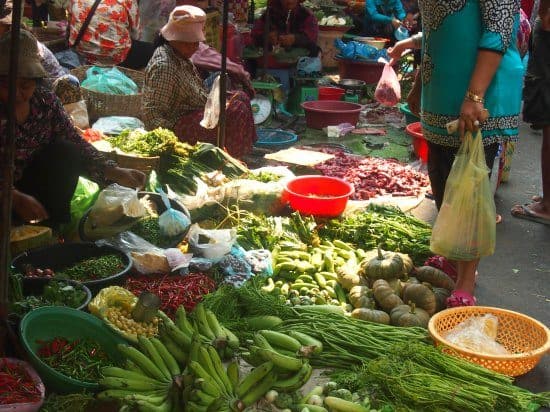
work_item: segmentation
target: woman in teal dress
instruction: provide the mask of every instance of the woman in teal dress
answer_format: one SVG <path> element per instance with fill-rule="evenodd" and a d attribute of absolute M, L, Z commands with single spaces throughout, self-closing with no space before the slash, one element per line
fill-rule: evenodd
<path fill-rule="evenodd" d="M 388 52 L 392 58 L 399 58 L 407 48 L 422 48 L 422 61 L 420 75 L 421 87 L 416 87 L 409 98 L 414 101 L 421 89 L 421 117 L 423 132 L 429 146 L 428 171 L 437 208 L 441 206 L 446 181 L 464 131 L 482 131 L 487 166 L 491 169 L 500 143 L 517 140 L 521 100 L 523 69 L 516 42 L 519 19 L 519 0 L 419 0 L 422 17 L 422 33 L 398 43 Z M 473 296 L 476 270 L 479 260 L 471 261 L 456 261 L 457 276 L 456 289 L 448 300 L 448 306 L 474 305 L 476 301 Z M 459 118 L 459 132 L 453 136 L 448 134 L 446 124 Z"/>

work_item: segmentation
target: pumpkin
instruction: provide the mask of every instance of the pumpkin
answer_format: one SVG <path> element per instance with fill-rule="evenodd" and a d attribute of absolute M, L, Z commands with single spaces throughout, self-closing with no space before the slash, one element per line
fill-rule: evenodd
<path fill-rule="evenodd" d="M 406 276 L 410 273 L 411 273 L 414 268 L 414 264 L 413 261 L 408 254 L 398 253 L 397 253 L 401 258 L 403 262 L 403 266 L 402 275 Z"/>
<path fill-rule="evenodd" d="M 442 288 L 432 287 L 432 290 L 435 296 L 436 300 L 436 312 L 446 309 L 447 305 L 446 300 L 447 302 L 447 299 L 450 295 L 450 291 L 444 288 Z"/>
<path fill-rule="evenodd" d="M 365 259 L 361 262 L 361 273 L 362 273 L 372 280 L 381 279 L 390 279 L 397 278 L 402 275 L 403 267 L 403 261 L 399 254 L 392 252 L 382 250 L 380 245 L 377 250 L 377 255 L 369 260 Z"/>
<path fill-rule="evenodd" d="M 366 284 L 364 280 L 359 273 L 359 267 L 355 261 L 350 259 L 345 264 L 340 267 L 337 271 L 338 280 L 342 287 L 347 290 L 351 290 L 354 286 Z"/>
<path fill-rule="evenodd" d="M 378 304 L 384 311 L 389 312 L 395 307 L 404 303 L 399 296 L 393 290 L 386 280 L 380 279 L 374 282 L 373 287 L 374 298 Z"/>
<path fill-rule="evenodd" d="M 411 284 L 406 284 L 403 294 L 403 301 L 408 302 L 413 302 L 417 307 L 425 310 L 431 317 L 436 311 L 436 299 L 434 294 L 430 288 L 423 284 Z"/>
<path fill-rule="evenodd" d="M 434 287 L 444 288 L 450 291 L 454 290 L 455 286 L 455 282 L 444 272 L 441 270 L 431 266 L 424 266 L 416 268 L 415 272 L 415 276 L 421 281 L 430 283 Z"/>
<path fill-rule="evenodd" d="M 389 279 L 387 281 L 390 286 L 398 296 L 401 296 L 402 292 L 402 288 L 401 281 L 398 279 Z"/>
<path fill-rule="evenodd" d="M 354 308 L 369 307 L 374 307 L 374 302 L 372 298 L 372 290 L 365 286 L 355 286 L 350 289 L 349 295 L 349 299 Z"/>
<path fill-rule="evenodd" d="M 429 322 L 430 316 L 425 310 L 416 307 L 414 303 L 411 302 L 410 305 L 403 304 L 396 307 L 392 310 L 390 316 L 391 324 L 395 326 L 407 327 L 411 327 L 416 326 L 427 328 Z"/>
<path fill-rule="evenodd" d="M 390 316 L 383 311 L 370 308 L 358 308 L 352 311 L 351 316 L 356 319 L 389 325 L 390 323 Z"/>

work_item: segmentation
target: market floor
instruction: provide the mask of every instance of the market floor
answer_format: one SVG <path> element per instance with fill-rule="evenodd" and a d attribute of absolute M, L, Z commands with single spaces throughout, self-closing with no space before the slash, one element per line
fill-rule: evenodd
<path fill-rule="evenodd" d="M 517 311 L 533 317 L 550 327 L 550 227 L 525 220 L 512 217 L 510 211 L 512 205 L 526 203 L 541 190 L 540 161 L 541 133 L 530 129 L 528 125 L 523 124 L 520 129 L 520 139 L 513 159 L 510 180 L 499 187 L 495 197 L 497 212 L 503 216 L 503 222 L 497 226 L 497 245 L 495 254 L 480 261 L 479 276 L 476 292 L 479 305 L 493 306 Z M 545 356 L 535 369 L 515 381 L 518 385 L 534 392 L 550 391 L 550 356 Z M 433 201 L 425 199 L 412 213 L 432 223 L 437 213 Z"/>

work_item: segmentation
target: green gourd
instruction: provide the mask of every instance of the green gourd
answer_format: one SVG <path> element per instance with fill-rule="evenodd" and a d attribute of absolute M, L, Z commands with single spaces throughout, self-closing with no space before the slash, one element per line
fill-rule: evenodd
<path fill-rule="evenodd" d="M 395 292 L 391 287 L 386 280 L 380 279 L 375 281 L 373 285 L 373 289 L 374 297 L 381 309 L 388 313 L 395 307 L 404 303 L 399 296 Z"/>
<path fill-rule="evenodd" d="M 436 311 L 436 299 L 434 294 L 430 288 L 423 284 L 408 284 L 405 288 L 403 292 L 403 302 L 413 302 L 416 306 L 418 308 L 425 310 L 431 317 Z"/>
<path fill-rule="evenodd" d="M 390 325 L 390 317 L 387 313 L 383 311 L 370 308 L 357 308 L 352 311 L 351 316 L 356 319 L 360 319 L 366 321 L 385 324 Z"/>
<path fill-rule="evenodd" d="M 397 278 L 402 275 L 403 269 L 403 261 L 399 254 L 388 251 L 383 251 L 379 245 L 377 252 L 377 256 L 368 260 L 364 259 L 361 263 L 361 272 L 365 275 L 372 281 L 379 279 L 392 279 Z"/>
<path fill-rule="evenodd" d="M 395 326 L 407 327 L 411 327 L 416 326 L 427 328 L 430 316 L 426 311 L 420 308 L 417 308 L 413 302 L 410 302 L 409 305 L 405 304 L 397 306 L 392 310 L 390 314 L 391 324 Z"/>
<path fill-rule="evenodd" d="M 374 302 L 372 298 L 372 290 L 366 286 L 355 286 L 350 289 L 349 294 L 349 299 L 354 308 L 371 307 L 373 306 Z"/>
<path fill-rule="evenodd" d="M 441 270 L 431 266 L 422 266 L 415 269 L 415 276 L 422 282 L 428 282 L 434 287 L 444 288 L 450 291 L 454 290 L 455 286 L 455 282 L 444 272 Z"/>
<path fill-rule="evenodd" d="M 401 258 L 403 262 L 403 265 L 402 276 L 406 277 L 407 275 L 411 273 L 414 268 L 414 264 L 413 261 L 408 254 L 398 253 L 397 253 Z"/>
<path fill-rule="evenodd" d="M 431 289 L 433 292 L 435 296 L 436 300 L 436 312 L 446 309 L 447 305 L 446 300 L 447 302 L 447 299 L 450 295 L 450 291 L 444 288 L 442 288 L 432 287 Z"/>

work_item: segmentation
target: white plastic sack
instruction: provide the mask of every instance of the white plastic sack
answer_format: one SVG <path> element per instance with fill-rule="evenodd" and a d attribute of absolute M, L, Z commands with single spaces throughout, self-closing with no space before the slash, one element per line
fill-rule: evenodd
<path fill-rule="evenodd" d="M 79 128 L 83 130 L 89 128 L 89 118 L 86 103 L 83 99 L 79 101 L 74 103 L 66 104 L 64 106 L 65 111 L 67 112 L 72 120 L 74 125 Z"/>
<path fill-rule="evenodd" d="M 218 260 L 231 251 L 231 249 L 236 240 L 237 234 L 235 229 L 208 230 L 202 229 L 198 224 L 194 224 L 189 228 L 188 239 L 189 245 L 191 246 L 192 250 L 208 259 L 214 260 Z M 206 242 L 201 239 L 201 237 L 208 239 Z"/>
<path fill-rule="evenodd" d="M 200 123 L 201 126 L 207 129 L 213 129 L 217 126 L 219 118 L 220 108 L 219 104 L 220 96 L 220 76 L 218 75 L 214 81 L 212 88 L 209 94 L 206 102 L 205 107 L 203 118 Z"/>
<path fill-rule="evenodd" d="M 112 184 L 100 192 L 97 200 L 91 209 L 89 217 L 93 221 L 95 226 L 110 226 L 124 216 L 135 218 L 145 216 L 147 212 L 145 208 L 138 198 L 138 190 L 129 188 L 116 184 Z"/>

